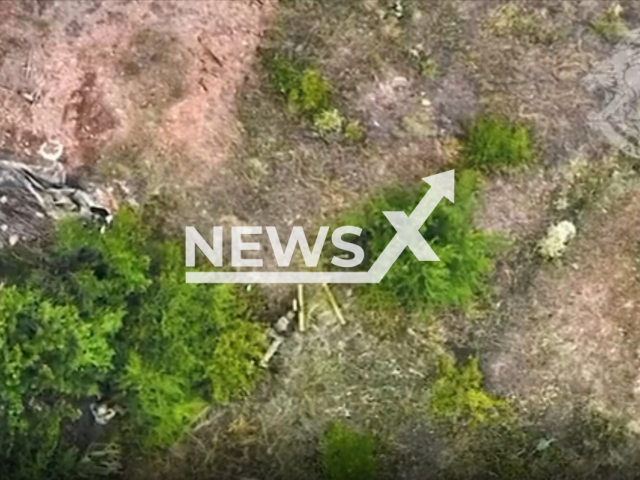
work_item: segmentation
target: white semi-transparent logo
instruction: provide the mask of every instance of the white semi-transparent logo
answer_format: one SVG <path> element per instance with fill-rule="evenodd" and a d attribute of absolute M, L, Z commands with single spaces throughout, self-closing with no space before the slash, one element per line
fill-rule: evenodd
<path fill-rule="evenodd" d="M 632 157 L 640 158 L 640 29 L 631 32 L 617 45 L 612 56 L 604 61 L 600 62 L 590 74 L 585 77 L 584 82 L 588 89 L 604 94 L 604 108 L 596 113 L 592 113 L 589 117 L 589 121 L 592 127 L 600 131 L 610 143 Z"/>
<path fill-rule="evenodd" d="M 245 284 L 260 283 L 379 283 L 407 246 L 419 261 L 439 261 L 438 257 L 420 233 L 420 228 L 444 197 L 454 203 L 454 169 L 422 179 L 431 187 L 409 216 L 404 212 L 382 212 L 397 231 L 395 236 L 367 272 L 340 271 L 336 272 L 308 271 L 301 272 L 281 271 L 236 271 L 186 272 L 186 283 L 241 283 Z M 314 246 L 310 248 L 302 227 L 293 227 L 288 243 L 284 248 L 275 227 L 241 226 L 231 229 L 231 268 L 261 268 L 264 261 L 260 258 L 243 258 L 243 251 L 260 250 L 260 243 L 245 240 L 246 236 L 266 233 L 271 244 L 277 266 L 288 267 L 298 245 L 307 268 L 317 268 L 329 227 L 320 227 Z M 196 246 L 214 267 L 223 267 L 223 227 L 213 227 L 213 243 L 209 244 L 194 227 L 186 227 L 186 267 L 196 267 Z M 356 226 L 343 226 L 334 230 L 331 236 L 332 243 L 337 248 L 351 253 L 352 257 L 348 259 L 333 256 L 331 263 L 342 268 L 354 268 L 362 263 L 365 255 L 361 246 L 346 241 L 342 238 L 344 234 L 361 235 L 362 229 Z"/>

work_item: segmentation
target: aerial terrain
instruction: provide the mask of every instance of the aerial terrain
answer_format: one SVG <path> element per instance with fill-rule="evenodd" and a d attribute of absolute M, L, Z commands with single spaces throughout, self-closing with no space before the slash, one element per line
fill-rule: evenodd
<path fill-rule="evenodd" d="M 0 479 L 181 479 L 292 480 L 640 479 L 640 1 L 623 0 L 0 0 Z M 274 226 L 285 244 L 293 227 L 303 227 L 311 246 L 321 226 L 357 225 L 362 234 L 351 239 L 365 254 L 361 272 L 371 266 L 397 232 L 382 212 L 411 212 L 431 188 L 422 178 L 455 170 L 455 202 L 443 198 L 419 231 L 441 261 L 421 263 L 408 247 L 378 284 L 186 284 L 184 272 L 213 270 L 202 254 L 193 269 L 185 267 L 185 227 L 196 227 L 208 242 L 213 226 L 223 226 L 225 248 L 230 245 L 232 226 Z M 267 234 L 255 239 L 266 270 L 279 269 Z M 339 271 L 330 259 L 339 253 L 327 238 L 316 270 Z M 297 250 L 289 270 L 312 269 Z M 233 269 L 226 249 L 224 271 Z"/>

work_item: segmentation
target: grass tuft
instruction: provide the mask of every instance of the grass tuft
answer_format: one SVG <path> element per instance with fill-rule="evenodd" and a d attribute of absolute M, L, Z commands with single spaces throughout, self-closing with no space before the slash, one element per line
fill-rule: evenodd
<path fill-rule="evenodd" d="M 486 172 L 501 171 L 530 164 L 534 159 L 534 149 L 530 131 L 527 127 L 510 123 L 507 119 L 501 117 L 481 115 L 475 119 L 468 129 L 464 139 L 462 153 L 466 166 L 479 169 Z"/>
<path fill-rule="evenodd" d="M 284 55 L 277 53 L 267 58 L 267 65 L 271 80 L 275 89 L 286 97 L 289 109 L 292 113 L 304 115 L 312 118 L 321 114 L 330 108 L 331 102 L 331 86 L 318 69 L 299 65 Z"/>
<path fill-rule="evenodd" d="M 321 443 L 321 452 L 322 464 L 327 480 L 371 480 L 375 478 L 378 470 L 378 460 L 376 454 L 376 441 L 372 435 L 356 431 L 337 421 L 328 429 Z"/>
<path fill-rule="evenodd" d="M 400 307 L 432 313 L 452 308 L 467 311 L 488 293 L 488 278 L 493 270 L 493 257 L 498 239 L 472 227 L 477 204 L 476 195 L 481 177 L 474 171 L 463 171 L 457 177 L 455 205 L 444 199 L 421 228 L 420 232 L 440 258 L 440 262 L 418 262 L 410 251 L 405 251 L 394 264 L 381 283 L 358 287 L 359 300 L 364 308 L 390 310 Z M 358 209 L 346 215 L 341 224 L 358 226 L 363 229 L 358 241 L 365 251 L 364 269 L 368 269 L 382 252 L 397 232 L 381 212 L 388 211 L 403 211 L 410 213 L 424 196 L 428 187 L 422 183 L 412 187 L 400 186 L 391 187 L 372 197 Z"/>
<path fill-rule="evenodd" d="M 613 5 L 591 23 L 591 28 L 606 41 L 611 43 L 615 43 L 622 39 L 627 34 L 629 30 L 626 23 L 622 17 L 622 7 L 617 3 Z"/>

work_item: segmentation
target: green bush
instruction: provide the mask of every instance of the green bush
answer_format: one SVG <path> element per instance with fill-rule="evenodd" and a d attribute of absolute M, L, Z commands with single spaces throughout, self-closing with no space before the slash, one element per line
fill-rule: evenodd
<path fill-rule="evenodd" d="M 106 339 L 121 327 L 122 315 L 96 315 L 90 323 L 80 317 L 79 310 L 72 305 L 57 305 L 38 289 L 7 286 L 0 289 L 0 478 L 33 479 L 45 472 L 52 472 L 69 460 L 61 451 L 60 430 L 62 423 L 79 418 L 75 399 L 97 393 L 100 381 L 104 380 L 109 371 L 114 351 Z"/>
<path fill-rule="evenodd" d="M 477 426 L 495 418 L 507 407 L 507 403 L 490 395 L 482 389 L 483 377 L 476 358 L 471 359 L 467 364 L 459 367 L 450 358 L 446 357 L 441 362 L 439 377 L 431 387 L 429 401 L 429 413 L 435 419 L 448 421 L 454 424 L 461 422 L 466 425 Z"/>
<path fill-rule="evenodd" d="M 125 438 L 146 448 L 161 447 L 176 441 L 188 426 L 191 419 L 211 401 L 225 402 L 250 390 L 258 377 L 257 361 L 263 352 L 265 340 L 262 328 L 252 321 L 251 300 L 243 290 L 231 285 L 206 286 L 185 284 L 181 244 L 176 242 L 161 240 L 146 227 L 139 211 L 124 209 L 105 233 L 76 221 L 67 221 L 60 225 L 55 244 L 48 253 L 42 267 L 31 270 L 22 282 L 3 288 L 0 297 L 0 427 L 0 465 L 11 465 L 12 478 L 23 478 L 15 472 L 29 472 L 26 478 L 36 478 L 50 468 L 63 444 L 62 429 L 77 417 L 80 400 L 109 393 L 111 400 L 124 410 L 125 418 L 120 421 Z"/>
<path fill-rule="evenodd" d="M 308 67 L 304 68 L 294 62 L 282 54 L 275 54 L 267 58 L 267 65 L 274 88 L 286 97 L 290 112 L 303 115 L 313 118 L 321 114 L 331 106 L 331 86 L 318 69 Z"/>
<path fill-rule="evenodd" d="M 462 153 L 466 166 L 475 168 L 485 171 L 499 171 L 528 164 L 533 161 L 534 155 L 533 145 L 530 132 L 526 126 L 514 125 L 504 118 L 480 115 L 474 121 L 467 130 L 464 140 Z"/>
<path fill-rule="evenodd" d="M 329 82 L 318 69 L 301 64 L 280 53 L 272 53 L 264 56 L 265 67 L 268 72 L 272 86 L 279 93 L 286 98 L 288 110 L 292 113 L 306 119 L 321 136 L 338 138 L 339 136 L 353 142 L 361 142 L 365 136 L 364 127 L 357 121 L 348 121 L 332 102 L 332 88 Z"/>
<path fill-rule="evenodd" d="M 358 286 L 359 298 L 363 306 L 372 309 L 392 309 L 398 306 L 435 312 L 450 308 L 466 310 L 487 294 L 487 280 L 493 269 L 494 263 L 492 258 L 497 244 L 496 238 L 474 228 L 473 219 L 477 204 L 476 193 L 480 180 L 479 175 L 471 170 L 458 174 L 454 205 L 444 198 L 419 231 L 439 256 L 441 262 L 419 262 L 407 248 L 379 284 Z M 369 199 L 364 205 L 357 210 L 344 216 L 340 224 L 362 227 L 362 232 L 357 241 L 365 249 L 364 269 L 369 269 L 397 232 L 383 214 L 384 211 L 404 211 L 408 214 L 414 209 L 429 188 L 425 183 L 409 187 L 395 186 L 387 189 Z"/>
<path fill-rule="evenodd" d="M 321 455 L 323 468 L 328 480 L 371 480 L 376 477 L 378 469 L 378 463 L 375 438 L 371 435 L 353 430 L 342 423 L 336 422 L 328 429 L 321 443 Z"/>
<path fill-rule="evenodd" d="M 317 115 L 314 120 L 314 126 L 318 132 L 324 135 L 328 135 L 334 133 L 340 133 L 343 128 L 344 119 L 337 109 L 328 109 Z"/>

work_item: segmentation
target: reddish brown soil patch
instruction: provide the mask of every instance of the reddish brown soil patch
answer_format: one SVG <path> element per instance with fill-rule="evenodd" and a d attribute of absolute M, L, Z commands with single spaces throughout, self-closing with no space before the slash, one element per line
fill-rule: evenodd
<path fill-rule="evenodd" d="M 184 158 L 194 159 L 187 171 L 194 175 L 197 166 L 217 164 L 227 156 L 236 130 L 234 105 L 236 91 L 243 81 L 267 19 L 273 8 L 273 2 L 253 2 L 249 0 L 124 2 L 54 0 L 49 2 L 0 2 L 0 129 L 17 133 L 4 136 L 8 138 L 35 135 L 39 138 L 58 139 L 65 145 L 68 159 L 72 168 L 96 161 L 100 152 L 114 142 L 126 141 L 143 129 L 162 149 L 179 150 Z M 5 147 L 14 147 L 21 142 L 0 140 Z M 203 178 L 201 169 L 194 178 Z"/>
<path fill-rule="evenodd" d="M 63 112 L 63 123 L 73 122 L 75 138 L 79 143 L 82 159 L 86 162 L 90 162 L 97 154 L 95 147 L 96 140 L 117 126 L 117 122 L 112 112 L 105 107 L 102 100 L 101 92 L 96 89 L 96 72 L 87 72 L 84 76 L 81 86 L 73 93 Z"/>

